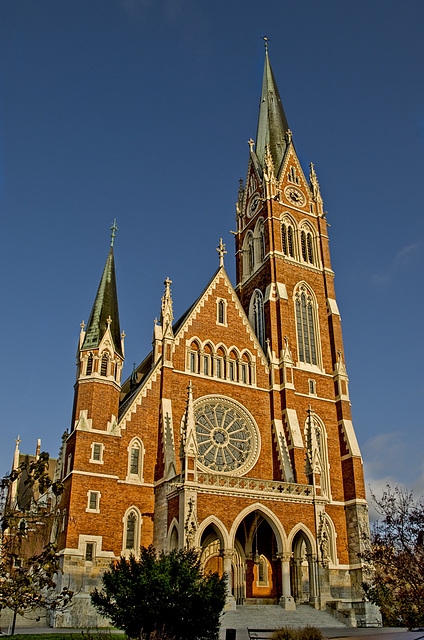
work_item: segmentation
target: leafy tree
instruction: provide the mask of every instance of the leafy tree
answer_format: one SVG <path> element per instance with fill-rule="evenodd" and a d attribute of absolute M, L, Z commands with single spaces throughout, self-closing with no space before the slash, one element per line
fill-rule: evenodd
<path fill-rule="evenodd" d="M 42 452 L 37 459 L 24 462 L 1 481 L 0 508 L 1 517 L 0 538 L 0 610 L 7 607 L 13 611 L 12 636 L 14 633 L 17 614 L 23 615 L 41 608 L 62 608 L 69 603 L 72 597 L 72 592 L 66 589 L 59 593 L 55 591 L 56 584 L 53 578 L 60 570 L 55 543 L 51 541 L 51 533 L 57 517 L 51 507 L 51 502 L 63 492 L 63 485 L 59 482 L 53 482 L 48 473 L 49 455 Z M 19 506 L 11 497 L 11 490 L 13 483 L 23 479 L 24 492 L 21 498 L 26 507 Z"/>
<path fill-rule="evenodd" d="M 101 591 L 95 589 L 91 594 L 92 603 L 101 614 L 109 618 L 116 627 L 124 630 L 129 637 L 146 640 L 154 639 L 193 640 L 217 640 L 219 631 L 219 618 L 225 603 L 226 593 L 226 576 L 220 577 L 216 572 L 204 575 L 198 555 L 194 550 L 176 550 L 166 554 L 162 552 L 158 557 L 154 547 L 141 547 L 140 558 L 136 559 L 132 554 L 129 558 L 122 557 L 111 565 L 110 569 L 103 574 Z"/>
<path fill-rule="evenodd" d="M 370 578 L 363 586 L 367 598 L 380 607 L 384 623 L 391 625 L 404 624 L 410 628 L 424 625 L 424 505 L 422 501 L 414 501 L 412 494 L 396 487 L 393 491 L 389 486 L 379 501 L 373 496 L 377 510 L 382 517 L 372 528 L 370 544 L 362 556 L 368 562 L 370 569 Z"/>

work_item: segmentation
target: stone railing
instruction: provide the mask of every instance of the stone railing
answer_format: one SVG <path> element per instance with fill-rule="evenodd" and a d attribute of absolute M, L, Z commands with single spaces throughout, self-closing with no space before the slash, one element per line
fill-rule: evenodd
<path fill-rule="evenodd" d="M 216 491 L 225 493 L 234 492 L 238 494 L 242 493 L 246 495 L 251 495 L 256 494 L 262 497 L 278 499 L 298 499 L 312 500 L 313 496 L 313 487 L 309 485 L 257 479 L 246 477 L 238 477 L 221 474 L 216 474 L 201 472 L 197 473 L 197 484 L 200 490 L 202 489 Z"/>

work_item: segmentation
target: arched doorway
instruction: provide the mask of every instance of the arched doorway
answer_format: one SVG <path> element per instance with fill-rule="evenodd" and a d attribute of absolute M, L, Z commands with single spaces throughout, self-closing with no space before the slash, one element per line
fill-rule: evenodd
<path fill-rule="evenodd" d="M 264 514 L 256 510 L 245 516 L 237 528 L 234 544 L 233 570 L 234 576 L 234 595 L 238 604 L 246 603 L 257 604 L 277 604 L 281 595 L 281 563 L 277 556 L 278 548 L 276 537 L 272 527 Z"/>
<path fill-rule="evenodd" d="M 316 604 L 316 556 L 313 552 L 310 540 L 303 530 L 299 530 L 293 538 L 292 547 L 291 574 L 291 590 L 296 604 L 303 604 L 307 603 Z"/>
<path fill-rule="evenodd" d="M 204 568 L 205 572 L 218 572 L 221 577 L 223 573 L 223 565 L 222 552 L 223 548 L 222 537 L 218 529 L 213 524 L 209 524 L 203 532 L 200 540 L 201 552 L 201 561 Z"/>

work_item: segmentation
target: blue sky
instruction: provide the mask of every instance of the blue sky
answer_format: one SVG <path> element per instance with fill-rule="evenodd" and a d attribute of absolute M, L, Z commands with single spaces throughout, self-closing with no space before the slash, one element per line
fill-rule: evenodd
<path fill-rule="evenodd" d="M 126 335 L 126 376 L 150 349 L 154 318 L 159 314 L 164 277 L 171 277 L 176 318 L 195 300 L 217 267 L 216 245 L 221 236 L 227 244 L 226 269 L 234 280 L 233 237 L 238 180 L 246 175 L 249 137 L 255 138 L 264 54 L 262 35 L 270 37 L 270 57 L 298 154 L 305 170 L 314 161 L 328 215 L 331 250 L 337 297 L 342 318 L 354 423 L 364 459 L 367 482 L 378 492 L 385 482 L 402 483 L 424 494 L 424 448 L 423 260 L 424 62 L 424 3 L 420 0 L 300 0 L 293 2 L 266 0 L 72 0 L 0 0 L 0 170 L 2 314 L 1 427 L 0 474 L 9 471 L 17 434 L 22 438 L 21 450 L 32 453 L 38 436 L 53 456 L 57 453 L 61 434 L 70 424 L 75 376 L 75 355 L 81 320 L 87 321 L 108 250 L 111 223 L 116 216 L 119 230 L 115 245 L 121 323 Z"/>

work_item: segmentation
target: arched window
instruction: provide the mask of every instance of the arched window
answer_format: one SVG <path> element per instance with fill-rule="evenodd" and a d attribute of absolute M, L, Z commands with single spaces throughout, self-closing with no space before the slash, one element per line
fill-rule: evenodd
<path fill-rule="evenodd" d="M 135 546 L 135 538 L 137 518 L 135 513 L 131 512 L 127 517 L 127 524 L 126 535 L 125 548 L 128 550 L 134 550 Z"/>
<path fill-rule="evenodd" d="M 232 352 L 231 350 L 228 362 L 228 379 L 232 381 L 236 381 L 238 380 L 237 363 L 237 357 L 233 350 Z"/>
<path fill-rule="evenodd" d="M 253 236 L 249 236 L 248 251 L 248 256 L 249 274 L 253 273 L 254 269 L 255 258 L 254 257 L 254 241 Z"/>
<path fill-rule="evenodd" d="M 286 221 L 283 222 L 281 231 L 282 235 L 282 250 L 284 255 L 290 257 L 294 258 L 295 253 L 294 252 L 294 230 L 292 225 Z"/>
<path fill-rule="evenodd" d="M 211 356 L 212 350 L 209 344 L 205 344 L 203 351 L 202 362 L 202 371 L 203 375 L 209 376 L 212 375 L 212 365 Z"/>
<path fill-rule="evenodd" d="M 101 376 L 107 376 L 107 372 L 109 357 L 108 353 L 104 352 L 101 359 Z"/>
<path fill-rule="evenodd" d="M 134 438 L 130 443 L 128 447 L 128 466 L 127 481 L 134 482 L 143 482 L 143 467 L 144 449 L 143 444 L 139 438 Z"/>
<path fill-rule="evenodd" d="M 225 378 L 225 359 L 224 361 L 225 354 L 222 348 L 218 348 L 216 353 L 215 362 L 215 377 L 220 378 Z"/>
<path fill-rule="evenodd" d="M 253 294 L 250 302 L 249 311 L 249 319 L 257 337 L 263 349 L 265 349 L 265 337 L 264 306 L 263 295 L 260 290 L 256 289 Z"/>
<path fill-rule="evenodd" d="M 220 324 L 226 324 L 226 304 L 225 300 L 221 299 L 217 301 L 217 323 Z"/>
<path fill-rule="evenodd" d="M 311 294 L 303 284 L 296 292 L 295 297 L 295 309 L 298 344 L 298 356 L 300 361 L 309 364 L 318 365 L 316 331 L 316 319 L 315 305 Z"/>
<path fill-rule="evenodd" d="M 93 355 L 91 352 L 88 356 L 87 360 L 86 369 L 86 376 L 91 375 L 93 367 Z"/>
<path fill-rule="evenodd" d="M 259 227 L 259 252 L 260 260 L 262 263 L 265 257 L 265 235 L 264 226 L 263 222 L 262 222 Z"/>
<path fill-rule="evenodd" d="M 306 239 L 306 235 L 305 231 L 302 230 L 301 233 L 301 245 L 302 257 L 305 262 L 307 262 L 307 256 Z"/>
<path fill-rule="evenodd" d="M 189 349 L 188 358 L 188 368 L 190 372 L 195 373 L 199 373 L 199 344 L 194 340 L 190 345 Z"/>
<path fill-rule="evenodd" d="M 312 264 L 316 264 L 316 257 L 314 247 L 314 236 L 312 231 L 309 226 L 307 227 L 305 226 L 301 232 L 301 252 L 303 261 Z"/>
<path fill-rule="evenodd" d="M 127 510 L 123 518 L 123 555 L 133 554 L 138 557 L 140 547 L 142 518 L 137 508 L 133 506 Z"/>

